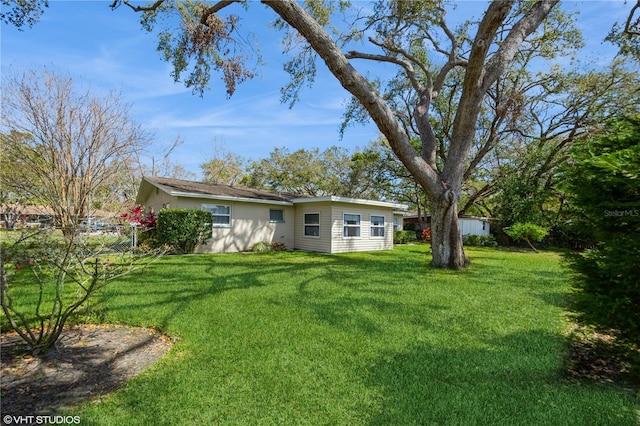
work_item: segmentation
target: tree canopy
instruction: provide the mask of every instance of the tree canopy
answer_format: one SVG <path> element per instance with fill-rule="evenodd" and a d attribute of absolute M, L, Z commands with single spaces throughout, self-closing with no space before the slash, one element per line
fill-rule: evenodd
<path fill-rule="evenodd" d="M 462 247 L 457 216 L 466 181 L 473 176 L 486 156 L 496 149 L 504 131 L 521 118 L 523 92 L 527 82 L 526 69 L 534 63 L 539 65 L 579 43 L 579 33 L 572 27 L 573 20 L 556 7 L 558 0 L 523 2 L 512 0 L 489 3 L 480 19 L 453 27 L 446 17 L 451 5 L 443 1 L 373 1 L 365 7 L 359 3 L 319 1 L 299 3 L 292 0 L 262 0 L 262 4 L 275 13 L 274 27 L 284 32 L 284 50 L 292 55 L 285 67 L 292 79 L 283 88 L 283 102 L 295 103 L 302 87 L 313 82 L 320 60 L 353 98 L 346 122 L 367 118 L 375 123 L 394 154 L 428 195 L 432 216 L 432 241 L 434 266 L 460 268 L 468 263 Z M 254 3 L 230 0 L 216 2 L 159 0 L 141 6 L 125 0 L 114 0 L 112 7 L 125 6 L 141 15 L 143 27 L 159 35 L 158 50 L 172 64 L 174 77 L 201 94 L 209 87 L 212 74 L 219 74 L 230 97 L 238 85 L 255 74 L 254 65 L 261 62 L 253 47 L 250 29 L 242 28 L 237 14 Z M 397 71 L 396 77 L 386 81 L 368 72 L 372 63 L 388 65 Z M 479 123 L 489 122 L 487 138 L 479 138 Z M 625 27 L 625 34 L 632 34 L 634 22 L 631 18 L 631 26 Z M 348 26 L 335 19 L 342 14 Z M 547 89 L 542 78 L 536 87 Z"/>

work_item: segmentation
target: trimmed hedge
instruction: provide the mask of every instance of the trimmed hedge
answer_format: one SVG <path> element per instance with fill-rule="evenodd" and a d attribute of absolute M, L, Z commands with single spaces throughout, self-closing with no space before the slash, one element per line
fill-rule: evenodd
<path fill-rule="evenodd" d="M 166 244 L 172 247 L 179 253 L 193 253 L 198 245 L 206 243 L 212 236 L 212 226 L 213 218 L 210 212 L 202 210 L 172 209 L 165 209 L 158 212 L 157 225 L 157 229 L 158 239 L 161 244 Z"/>

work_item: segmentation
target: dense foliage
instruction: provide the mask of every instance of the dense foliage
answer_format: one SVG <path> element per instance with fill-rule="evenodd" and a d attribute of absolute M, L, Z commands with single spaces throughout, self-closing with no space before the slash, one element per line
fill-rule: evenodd
<path fill-rule="evenodd" d="M 494 236 L 492 235 L 478 235 L 468 234 L 463 236 L 463 244 L 466 246 L 492 247 L 496 247 L 498 245 Z"/>
<path fill-rule="evenodd" d="M 591 233 L 597 240 L 596 247 L 585 252 L 571 256 L 572 266 L 579 275 L 576 285 L 580 291 L 577 305 L 584 318 L 602 327 L 619 329 L 623 336 L 640 342 L 640 140 L 640 115 L 633 118 L 622 118 L 611 121 L 600 135 L 584 142 L 573 153 L 573 162 L 568 169 L 565 176 L 569 189 L 573 195 L 571 201 L 582 213 L 578 225 Z"/>
<path fill-rule="evenodd" d="M 394 244 L 407 244 L 407 243 L 416 241 L 417 239 L 415 231 L 411 230 L 404 230 L 402 231 L 394 231 Z"/>
<path fill-rule="evenodd" d="M 165 209 L 158 212 L 157 225 L 158 240 L 162 244 L 166 244 L 173 247 L 178 253 L 193 253 L 198 245 L 206 243 L 212 236 L 212 227 L 213 219 L 210 212 L 201 210 L 173 209 Z"/>

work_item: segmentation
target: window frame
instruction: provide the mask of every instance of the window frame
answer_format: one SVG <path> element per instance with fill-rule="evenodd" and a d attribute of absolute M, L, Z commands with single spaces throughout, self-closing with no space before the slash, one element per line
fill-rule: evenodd
<path fill-rule="evenodd" d="M 272 223 L 285 223 L 285 213 L 284 209 L 280 209 L 270 208 L 269 211 L 269 222 Z M 279 219 L 275 219 L 272 217 L 272 213 L 277 211 L 281 213 L 281 218 Z"/>
<path fill-rule="evenodd" d="M 386 219 L 384 215 L 371 215 L 370 218 L 370 237 L 373 238 L 384 238 L 385 236 L 385 231 Z M 374 225 L 374 218 L 381 218 L 382 220 L 382 224 L 380 225 Z M 382 234 L 380 235 L 373 235 L 376 230 Z"/>
<path fill-rule="evenodd" d="M 303 212 L 303 236 L 310 238 L 320 238 L 320 212 Z M 317 223 L 313 222 L 308 222 L 306 217 L 312 215 L 317 215 Z M 309 228 L 317 229 L 317 234 L 308 234 L 306 230 Z"/>
<path fill-rule="evenodd" d="M 208 211 L 212 214 L 213 221 L 212 222 L 212 228 L 230 228 L 232 220 L 232 209 L 230 204 L 202 204 L 202 209 Z M 218 208 L 223 207 L 227 208 L 228 212 L 227 214 L 214 214 L 211 210 L 211 208 Z M 228 217 L 228 223 L 216 223 L 215 218 L 218 217 Z"/>
<path fill-rule="evenodd" d="M 348 213 L 344 212 L 343 215 L 343 238 L 348 239 L 361 238 L 362 215 L 358 213 Z M 358 216 L 357 224 L 348 224 L 345 216 Z M 357 235 L 348 235 L 350 229 L 357 229 Z"/>

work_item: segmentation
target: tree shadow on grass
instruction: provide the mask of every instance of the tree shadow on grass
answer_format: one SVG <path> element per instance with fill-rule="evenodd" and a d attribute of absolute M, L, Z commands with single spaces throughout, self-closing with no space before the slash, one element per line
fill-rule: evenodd
<path fill-rule="evenodd" d="M 512 334 L 486 342 L 482 346 L 471 348 L 447 348 L 418 344 L 401 353 L 386 354 L 369 371 L 369 385 L 381 392 L 380 405 L 368 423 L 372 425 L 406 424 L 424 425 L 430 424 L 465 425 L 527 425 L 538 424 L 569 425 L 582 424 L 605 425 L 635 425 L 636 421 L 632 398 L 610 389 L 585 386 L 564 382 L 560 370 L 562 337 L 537 331 Z"/>
<path fill-rule="evenodd" d="M 335 322 L 344 310 L 354 303 L 369 303 L 384 309 L 384 302 L 379 301 L 377 297 L 381 292 L 393 292 L 395 283 L 416 275 L 416 267 L 412 255 L 409 259 L 386 252 L 377 252 L 340 255 L 327 255 L 297 252 L 293 253 L 214 255 L 199 255 L 173 256 L 164 258 L 161 265 L 153 265 L 145 271 L 125 277 L 115 286 L 108 287 L 103 293 L 97 304 L 98 310 L 102 307 L 118 317 L 127 312 L 148 310 L 151 314 L 149 324 L 164 330 L 187 310 L 192 309 L 194 302 L 211 301 L 210 309 L 216 309 L 217 297 L 227 292 L 247 289 L 280 285 L 285 281 L 298 289 L 299 295 L 308 302 L 310 289 L 317 283 L 339 285 L 350 291 L 358 290 L 358 302 L 350 295 L 336 301 L 336 305 L 327 310 L 324 301 L 319 302 L 322 306 L 308 306 L 329 321 Z M 374 330 L 375 326 L 361 322 L 362 327 Z M 426 264 L 417 268 L 429 271 Z M 371 282 L 374 276 L 379 282 Z"/>

